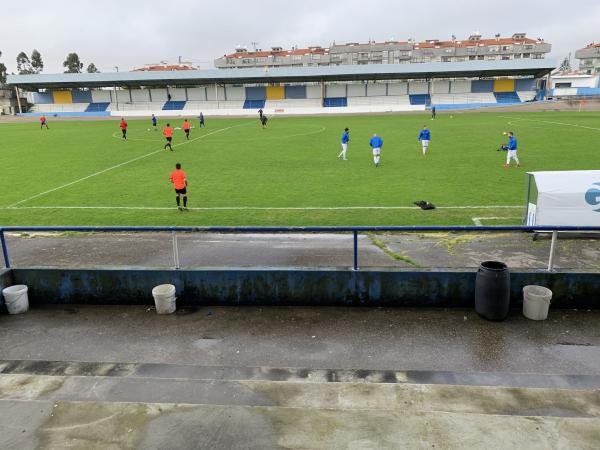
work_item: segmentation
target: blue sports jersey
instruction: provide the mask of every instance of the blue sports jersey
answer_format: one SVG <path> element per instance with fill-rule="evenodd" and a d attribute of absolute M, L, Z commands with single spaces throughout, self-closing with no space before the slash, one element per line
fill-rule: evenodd
<path fill-rule="evenodd" d="M 347 144 L 349 142 L 350 138 L 349 139 L 349 134 L 348 132 L 344 132 L 341 139 L 342 144 Z"/>
<path fill-rule="evenodd" d="M 382 138 L 378 136 L 375 136 L 371 138 L 370 142 L 370 146 L 373 148 L 380 148 L 383 146 L 383 142 Z"/>
<path fill-rule="evenodd" d="M 509 137 L 508 146 L 508 150 L 517 150 L 517 139 L 513 137 Z"/>
<path fill-rule="evenodd" d="M 154 126 L 157 124 L 157 120 L 156 117 L 152 117 L 152 122 Z"/>
<path fill-rule="evenodd" d="M 419 137 L 419 141 L 425 140 L 429 141 L 431 137 L 430 131 L 425 129 L 421 131 Z"/>

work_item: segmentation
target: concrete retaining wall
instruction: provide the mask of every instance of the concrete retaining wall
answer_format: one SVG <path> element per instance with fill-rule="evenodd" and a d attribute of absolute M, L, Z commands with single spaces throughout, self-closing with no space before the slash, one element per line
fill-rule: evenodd
<path fill-rule="evenodd" d="M 14 284 L 28 284 L 30 301 L 33 305 L 46 304 L 122 304 L 149 305 L 153 303 L 151 292 L 153 286 L 167 282 L 176 286 L 179 305 L 333 305 L 431 307 L 472 307 L 474 303 L 474 289 L 476 272 L 472 270 L 367 270 L 356 272 L 345 269 L 289 269 L 167 270 L 123 269 L 113 270 L 54 269 L 21 268 L 12 270 Z M 511 273 L 512 305 L 520 306 L 522 286 L 536 284 L 546 286 L 554 291 L 553 308 L 600 308 L 600 274 L 571 272 L 550 273 L 533 271 Z"/>

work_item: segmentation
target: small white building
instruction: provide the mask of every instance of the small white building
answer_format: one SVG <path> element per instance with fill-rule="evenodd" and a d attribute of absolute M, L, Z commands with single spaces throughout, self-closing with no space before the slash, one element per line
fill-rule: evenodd
<path fill-rule="evenodd" d="M 531 226 L 543 225 L 550 226 L 600 226 L 600 170 L 581 170 L 579 171 L 557 171 L 535 172 L 529 173 L 527 203 L 526 225 Z"/>
<path fill-rule="evenodd" d="M 594 91 L 600 87 L 600 76 L 581 73 L 560 73 L 551 76 L 551 96 L 554 97 L 579 96 L 592 95 L 596 95 Z"/>

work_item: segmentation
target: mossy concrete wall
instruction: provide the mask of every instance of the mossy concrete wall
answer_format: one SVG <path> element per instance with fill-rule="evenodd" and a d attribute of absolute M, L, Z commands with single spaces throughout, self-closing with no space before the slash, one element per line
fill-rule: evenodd
<path fill-rule="evenodd" d="M 176 286 L 179 305 L 293 305 L 445 307 L 473 307 L 476 270 L 420 270 L 374 269 L 355 272 L 345 269 L 240 269 L 218 270 L 162 270 L 128 269 L 101 270 L 93 269 L 59 269 L 18 268 L 12 270 L 12 283 L 29 285 L 30 304 L 118 304 L 153 305 L 151 291 L 154 286 L 167 283 Z M 553 308 L 600 308 L 600 273 L 523 271 L 511 273 L 511 299 L 513 308 L 519 306 L 522 300 L 522 288 L 530 283 L 549 287 L 554 293 Z"/>

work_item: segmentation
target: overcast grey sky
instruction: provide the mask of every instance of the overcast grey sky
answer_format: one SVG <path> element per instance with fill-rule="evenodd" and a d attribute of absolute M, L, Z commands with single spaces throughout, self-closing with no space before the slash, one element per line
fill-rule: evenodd
<path fill-rule="evenodd" d="M 447 39 L 454 33 L 460 40 L 476 30 L 490 38 L 496 33 L 509 36 L 515 32 L 527 32 L 531 38 L 541 37 L 553 44 L 553 57 L 561 59 L 592 41 L 600 41 L 600 0 L 549 0 L 537 2 L 522 0 L 480 1 L 462 0 L 397 1 L 389 0 L 305 0 L 301 1 L 247 0 L 196 1 L 188 0 L 57 0 L 35 4 L 24 4 L 13 0 L 2 2 L 0 28 L 0 60 L 12 71 L 16 70 L 15 56 L 23 49 L 28 55 L 36 47 L 44 59 L 46 73 L 63 71 L 62 64 L 68 52 L 77 52 L 85 65 L 93 61 L 101 71 L 126 70 L 162 60 L 176 63 L 178 56 L 206 69 L 213 68 L 213 59 L 233 50 L 239 44 L 250 46 L 256 40 L 260 48 L 316 45 L 327 46 L 334 41 L 338 42 L 397 39 Z"/>

